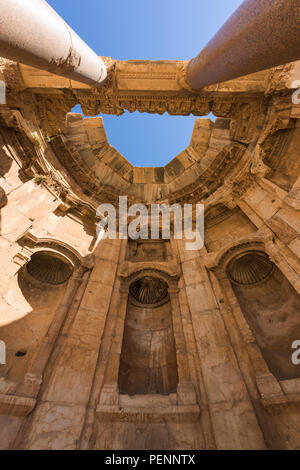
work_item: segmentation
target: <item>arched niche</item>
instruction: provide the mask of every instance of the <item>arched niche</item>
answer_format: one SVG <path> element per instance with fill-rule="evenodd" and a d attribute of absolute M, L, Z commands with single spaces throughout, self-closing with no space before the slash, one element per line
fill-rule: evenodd
<path fill-rule="evenodd" d="M 300 377 L 300 367 L 292 364 L 292 344 L 295 340 L 300 338 L 300 296 L 279 269 L 263 251 L 249 250 L 240 253 L 231 259 L 227 266 L 227 275 L 230 280 L 234 292 L 247 321 L 251 328 L 265 360 L 270 370 L 276 378 L 280 380 Z"/>
<path fill-rule="evenodd" d="M 74 261 L 74 256 L 66 256 L 67 250 L 62 251 L 59 246 L 54 245 L 50 246 L 41 244 L 27 249 L 27 261 L 11 279 L 4 294 L 5 310 L 2 306 L 3 325 L 0 332 L 1 338 L 6 343 L 7 351 L 7 364 L 1 368 L 1 376 L 10 382 L 16 383 L 21 382 L 28 371 L 43 339 L 49 328 L 57 310 L 64 297 L 70 278 L 79 265 L 79 260 Z"/>
<path fill-rule="evenodd" d="M 130 285 L 128 298 L 123 340 L 118 379 L 119 392 L 126 395 L 145 394 L 168 394 L 176 392 L 178 383 L 178 373 L 175 342 L 172 317 L 172 311 L 167 282 L 159 276 L 148 274 L 134 280 Z"/>
<path fill-rule="evenodd" d="M 44 285 L 45 288 L 52 286 L 60 286 L 66 283 L 70 278 L 74 269 L 70 261 L 64 256 L 56 252 L 44 250 L 45 251 L 39 251 L 33 254 L 26 266 L 26 270 L 27 274 L 40 283 Z"/>

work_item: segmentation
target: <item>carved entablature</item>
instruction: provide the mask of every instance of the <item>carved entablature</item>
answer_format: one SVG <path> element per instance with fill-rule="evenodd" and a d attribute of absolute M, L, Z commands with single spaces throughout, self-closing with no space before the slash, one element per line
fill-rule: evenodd
<path fill-rule="evenodd" d="M 153 261 L 148 261 L 140 262 L 136 263 L 128 261 L 124 262 L 119 268 L 118 275 L 123 281 L 128 283 L 128 285 L 135 280 L 142 278 L 146 276 L 152 276 L 164 279 L 170 287 L 171 285 L 176 285 L 179 279 L 180 275 L 180 269 L 177 263 L 172 261 L 168 262 L 161 262 L 151 260 Z"/>
<path fill-rule="evenodd" d="M 49 95 L 43 95 L 35 94 L 36 111 L 40 123 L 45 135 L 52 136 L 66 129 L 65 124 L 66 114 L 71 111 L 73 107 L 77 104 L 77 101 L 73 94 L 68 90 L 63 93 L 57 93 Z"/>
<path fill-rule="evenodd" d="M 249 144 L 253 141 L 256 135 L 259 136 L 262 125 L 263 126 L 266 115 L 265 116 L 267 108 L 263 105 L 263 100 L 256 99 L 245 102 L 240 101 L 240 102 L 233 105 L 231 116 L 230 135 L 232 140 L 244 143 Z"/>
<path fill-rule="evenodd" d="M 83 84 L 20 64 L 2 60 L 0 67 L 5 76 L 11 93 L 25 90 L 33 95 L 45 131 L 54 134 L 55 120 L 53 109 L 55 104 L 55 111 L 60 127 L 63 122 L 60 115 L 69 111 L 77 104 L 81 104 L 84 114 L 89 116 L 98 115 L 102 113 L 120 115 L 126 111 L 133 112 L 137 111 L 162 114 L 166 112 L 172 115 L 191 115 L 200 116 L 207 115 L 211 112 L 220 117 L 229 117 L 232 113 L 232 105 L 242 100 L 255 100 L 263 97 L 266 86 L 266 82 L 272 71 L 261 72 L 221 84 L 213 85 L 199 91 L 190 89 L 182 78 L 182 71 L 188 62 L 182 61 L 115 61 L 110 58 L 102 58 L 108 67 L 108 76 L 103 86 L 99 89 L 95 89 Z"/>
<path fill-rule="evenodd" d="M 2 73 L 6 83 L 7 88 L 11 90 L 16 91 L 24 90 L 26 87 L 23 80 L 20 70 L 19 66 L 16 62 L 0 57 L 0 70 Z"/>
<path fill-rule="evenodd" d="M 24 171 L 34 164 L 37 159 L 37 144 L 32 135 L 24 119 L 18 110 L 11 110 L 7 107 L 0 107 L 0 120 L 1 136 L 5 145 L 9 146 L 17 162 L 22 166 Z"/>
<path fill-rule="evenodd" d="M 233 198 L 238 199 L 240 198 L 249 190 L 255 185 L 257 180 L 254 174 L 249 173 L 245 175 L 244 175 L 243 179 L 239 181 L 235 181 L 232 186 L 232 190 L 231 193 L 233 197 Z"/>
<path fill-rule="evenodd" d="M 299 169 L 296 163 L 290 164 L 290 152 L 294 152 L 299 138 L 298 126 L 291 97 L 293 81 L 299 70 L 299 62 L 215 85 L 196 91 L 187 86 L 184 75 L 186 61 L 116 61 L 109 58 L 103 58 L 108 68 L 108 77 L 102 88 L 98 89 L 43 71 L 2 59 L 0 61 L 0 73 L 7 85 L 7 106 L 0 105 L 1 139 L 28 178 L 35 178 L 59 198 L 61 204 L 57 210 L 90 220 L 91 225 L 96 224 L 96 208 L 101 203 L 111 203 L 117 208 L 120 196 L 127 196 L 129 205 L 137 202 L 150 203 L 204 203 L 208 208 L 219 203 L 233 209 L 240 198 L 263 176 L 288 192 L 294 190 Z M 220 118 L 214 122 L 209 119 L 196 119 L 191 144 L 163 168 L 135 168 L 115 149 L 109 145 L 101 117 L 85 119 L 79 114 L 67 113 L 79 102 L 86 115 L 111 114 L 120 115 L 127 110 L 161 114 L 202 116 L 212 112 Z"/>
<path fill-rule="evenodd" d="M 86 91 L 78 91 L 76 94 L 78 100 L 82 107 L 83 113 L 88 116 L 103 114 L 123 115 L 126 110 L 132 113 L 137 111 L 141 112 L 145 112 L 153 114 L 163 114 L 166 112 L 172 115 L 186 115 L 203 116 L 208 115 L 211 111 L 211 100 L 209 96 L 190 95 L 180 94 L 177 93 L 172 95 L 160 92 L 147 92 L 141 93 L 117 92 L 112 95 L 103 95 L 100 91 L 96 94 L 92 94 Z"/>

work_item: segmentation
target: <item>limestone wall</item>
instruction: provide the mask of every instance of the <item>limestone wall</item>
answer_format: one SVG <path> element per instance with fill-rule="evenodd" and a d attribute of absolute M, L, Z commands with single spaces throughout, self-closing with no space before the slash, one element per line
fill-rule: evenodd
<path fill-rule="evenodd" d="M 183 88 L 180 62 L 112 62 L 107 88 L 99 92 L 2 59 L 0 69 L 8 88 L 8 104 L 0 106 L 0 199 L 1 221 L 0 252 L 0 339 L 7 344 L 7 364 L 0 366 L 0 448 L 11 449 L 300 449 L 300 391 L 299 366 L 291 365 L 291 342 L 298 339 L 299 323 L 300 266 L 299 165 L 299 111 L 290 98 L 299 62 L 197 92 Z M 89 115 L 105 112 L 120 114 L 124 109 L 163 113 L 206 115 L 212 110 L 219 118 L 214 122 L 197 118 L 189 147 L 163 168 L 135 168 L 107 142 L 101 118 L 83 119 L 81 115 L 67 114 L 79 101 Z M 128 196 L 128 202 L 202 203 L 205 207 L 205 245 L 200 251 L 186 251 L 185 240 L 111 240 L 98 237 L 96 209 L 102 201 L 117 206 L 119 195 Z"/>

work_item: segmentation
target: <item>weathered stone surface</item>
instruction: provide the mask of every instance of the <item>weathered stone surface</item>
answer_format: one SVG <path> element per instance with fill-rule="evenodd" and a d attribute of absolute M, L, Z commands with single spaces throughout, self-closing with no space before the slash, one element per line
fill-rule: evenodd
<path fill-rule="evenodd" d="M 7 365 L 0 365 L 0 449 L 299 449 L 300 366 L 291 364 L 292 342 L 300 339 L 299 320 L 300 269 L 299 166 L 299 113 L 291 98 L 299 67 L 298 62 L 207 88 L 197 93 L 185 87 L 182 61 L 114 61 L 105 59 L 109 66 L 109 79 L 101 91 L 25 66 L 1 59 L 0 74 L 8 86 L 7 105 L 0 105 L 0 205 L 1 211 L 0 262 L 0 338 L 7 346 Z M 135 168 L 108 141 L 101 117 L 84 119 L 80 114 L 67 113 L 79 102 L 85 114 L 96 117 L 99 113 L 122 114 L 124 110 L 202 116 L 213 112 L 219 119 L 196 119 L 190 143 L 163 168 Z M 186 251 L 185 240 L 104 240 L 96 235 L 96 210 L 101 201 L 117 206 L 119 196 L 128 196 L 128 203 L 203 203 L 205 207 L 205 246 L 199 251 Z M 30 266 L 36 258 L 40 261 L 34 270 Z M 256 261 L 263 256 L 266 263 Z"/>

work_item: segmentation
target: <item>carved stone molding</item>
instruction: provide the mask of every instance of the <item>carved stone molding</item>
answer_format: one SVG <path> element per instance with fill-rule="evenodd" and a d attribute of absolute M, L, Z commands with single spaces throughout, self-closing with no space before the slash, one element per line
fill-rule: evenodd
<path fill-rule="evenodd" d="M 197 423 L 200 417 L 200 409 L 198 405 L 183 405 L 157 406 L 152 409 L 149 406 L 141 407 L 114 405 L 110 406 L 106 405 L 99 405 L 97 408 L 97 417 L 102 422 L 118 422 L 125 423 L 150 424 L 171 423 L 178 424 Z M 147 399 L 146 394 L 143 398 Z"/>
<path fill-rule="evenodd" d="M 23 417 L 27 416 L 31 413 L 34 408 L 36 404 L 36 399 L 25 397 L 18 396 L 14 395 L 8 395 L 0 394 L 0 415 L 10 415 L 19 417 Z"/>
<path fill-rule="evenodd" d="M 92 266 L 92 257 L 85 257 L 80 253 L 73 247 L 58 239 L 59 238 L 47 237 L 38 237 L 31 232 L 27 232 L 19 241 L 19 245 L 23 246 L 21 253 L 26 253 L 28 260 L 32 254 L 42 251 L 47 251 L 60 254 L 66 258 L 70 263 L 76 269 L 80 266 L 87 264 Z"/>
<path fill-rule="evenodd" d="M 246 237 L 239 240 L 226 245 L 219 252 L 206 254 L 203 259 L 206 267 L 210 270 L 217 270 L 221 269 L 224 270 L 232 259 L 239 254 L 245 251 L 252 250 L 265 251 L 266 244 L 274 237 L 274 234 L 268 229 L 264 227 L 256 232 Z"/>
<path fill-rule="evenodd" d="M 131 282 L 136 279 L 138 279 L 147 275 L 152 275 L 157 277 L 161 277 L 168 282 L 172 281 L 173 282 L 178 280 L 180 275 L 180 269 L 177 263 L 173 262 L 159 262 L 155 261 L 135 262 L 127 261 L 121 265 L 118 272 L 119 277 L 124 280 L 128 279 Z"/>

